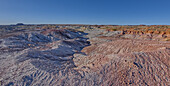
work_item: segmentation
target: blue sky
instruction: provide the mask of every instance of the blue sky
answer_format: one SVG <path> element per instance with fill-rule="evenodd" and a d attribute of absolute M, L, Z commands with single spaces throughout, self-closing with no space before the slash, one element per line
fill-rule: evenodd
<path fill-rule="evenodd" d="M 1 0 L 0 3 L 0 24 L 14 24 L 18 22 L 21 22 L 29 24 L 117 24 L 121 25 L 134 24 L 159 24 L 170 25 L 170 0 Z"/>

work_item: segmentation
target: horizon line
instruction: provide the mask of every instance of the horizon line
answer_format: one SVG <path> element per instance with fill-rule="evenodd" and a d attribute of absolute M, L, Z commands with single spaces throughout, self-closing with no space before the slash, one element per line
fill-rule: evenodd
<path fill-rule="evenodd" d="M 35 24 L 27 23 L 22 23 L 25 25 L 49 25 L 47 24 L 52 25 L 117 25 L 121 26 L 128 25 L 170 25 L 170 24 L 90 24 L 76 23 L 33 23 Z M 0 24 L 1 25 L 15 25 L 19 23 L 14 23 L 16 24 Z"/>

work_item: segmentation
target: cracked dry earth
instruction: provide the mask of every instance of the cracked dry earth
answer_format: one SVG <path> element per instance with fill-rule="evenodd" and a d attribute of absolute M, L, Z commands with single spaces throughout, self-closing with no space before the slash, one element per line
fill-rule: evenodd
<path fill-rule="evenodd" d="M 45 29 L 41 30 L 36 30 L 21 32 L 16 32 L 5 34 L 0 38 L 0 85 L 3 86 L 170 86 L 170 76 L 169 71 L 170 59 L 170 41 L 161 41 L 138 39 L 125 39 L 124 35 L 120 35 L 121 32 L 117 31 L 112 32 L 108 32 L 102 29 L 84 30 L 84 32 L 73 30 L 60 29 L 56 30 L 52 29 Z"/>

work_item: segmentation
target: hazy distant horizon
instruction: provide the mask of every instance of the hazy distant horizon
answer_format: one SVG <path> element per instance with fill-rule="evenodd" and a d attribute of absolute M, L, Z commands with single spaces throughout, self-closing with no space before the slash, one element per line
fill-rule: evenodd
<path fill-rule="evenodd" d="M 68 24 L 73 25 L 77 25 L 75 24 L 80 25 L 170 25 L 170 24 L 96 24 L 82 23 L 29 23 L 17 22 L 19 23 L 23 23 L 25 25 L 33 25 L 46 24 L 54 24 L 58 25 L 57 24 L 59 25 L 62 24 L 60 25 L 64 24 L 62 25 L 66 24 L 70 25 Z M 10 24 L 0 24 L 1 25 L 16 25 L 18 23 L 12 23 Z"/>

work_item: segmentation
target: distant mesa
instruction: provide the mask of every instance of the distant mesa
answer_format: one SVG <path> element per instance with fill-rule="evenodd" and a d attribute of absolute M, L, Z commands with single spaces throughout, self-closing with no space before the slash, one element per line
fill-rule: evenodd
<path fill-rule="evenodd" d="M 18 23 L 15 25 L 25 25 L 22 23 Z"/>

